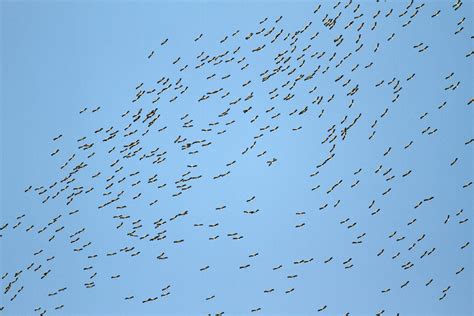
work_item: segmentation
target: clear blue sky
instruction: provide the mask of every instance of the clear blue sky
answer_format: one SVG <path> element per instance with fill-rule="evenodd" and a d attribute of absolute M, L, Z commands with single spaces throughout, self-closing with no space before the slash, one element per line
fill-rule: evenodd
<path fill-rule="evenodd" d="M 455 1 L 413 1 L 354 1 L 344 9 L 348 1 L 323 2 L 315 14 L 319 1 L 170 2 L 158 1 L 1 1 L 1 188 L 0 229 L 0 261 L 1 286 L 0 305 L 6 315 L 62 314 L 67 315 L 199 315 L 208 314 L 245 315 L 258 308 L 261 315 L 374 315 L 383 310 L 386 315 L 472 315 L 472 245 L 460 248 L 472 239 L 473 186 L 462 187 L 473 181 L 473 143 L 464 144 L 474 137 L 472 109 L 473 87 L 472 38 L 472 2 L 466 1 L 455 11 Z M 123 146 L 139 139 L 141 151 L 131 158 L 124 158 Z M 146 115 L 156 107 L 156 121 L 147 132 Z M 342 12 L 333 28 L 324 25 L 324 17 L 333 18 Z M 88 165 L 61 182 L 81 162 Z M 121 199 L 103 208 L 97 207 L 120 195 Z M 262 78 L 281 66 L 278 72 L 262 83 Z M 164 230 L 164 240 L 149 240 Z M 171 84 L 156 103 L 157 92 Z M 189 149 L 181 150 L 183 144 L 196 141 Z M 154 223 L 161 218 L 167 222 L 157 228 Z M 181 178 L 202 177 L 175 184 Z M 332 153 L 336 155 L 323 166 L 318 168 Z M 20 270 L 17 281 L 3 294 Z M 116 137 L 106 142 L 102 141 L 116 131 Z M 70 205 L 66 196 L 77 193 Z M 133 103 L 137 91 L 145 94 Z M 139 121 L 131 117 L 141 109 Z M 186 142 L 174 143 L 179 134 Z M 156 259 L 163 251 L 168 260 Z M 185 210 L 187 215 L 169 220 Z M 77 147 L 94 143 L 88 150 Z M 167 160 L 153 164 L 159 156 Z M 202 67 L 194 68 L 207 56 Z M 226 177 L 212 178 L 230 171 Z M 157 301 L 141 303 L 157 296 Z"/>

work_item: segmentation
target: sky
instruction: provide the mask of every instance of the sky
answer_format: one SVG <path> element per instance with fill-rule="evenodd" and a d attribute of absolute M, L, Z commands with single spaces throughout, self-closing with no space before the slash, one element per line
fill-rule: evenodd
<path fill-rule="evenodd" d="M 1 140 L 0 229 L 0 262 L 1 285 L 0 306 L 4 315 L 38 315 L 42 313 L 70 315 L 202 315 L 222 313 L 226 315 L 345 315 L 376 315 L 469 315 L 473 313 L 472 245 L 460 248 L 472 240 L 473 174 L 473 89 L 472 38 L 472 2 L 466 1 L 455 11 L 455 1 L 413 1 L 356 1 L 352 3 L 332 1 L 178 1 L 1 1 Z M 334 29 L 323 23 L 340 13 Z M 148 113 L 157 120 L 150 128 L 145 120 Z M 141 143 L 129 151 L 125 146 L 138 139 Z M 98 207 L 116 196 L 120 200 L 104 207 Z M 82 162 L 88 165 L 73 174 L 69 173 Z M 268 81 L 261 79 L 281 67 Z M 69 204 L 67 196 L 79 192 Z M 166 238 L 150 241 L 158 233 Z M 123 156 L 141 148 L 133 157 Z M 115 130 L 117 136 L 104 142 Z M 195 141 L 188 149 L 180 146 Z M 163 252 L 169 259 L 157 259 Z M 156 228 L 159 219 L 167 222 Z M 157 296 L 157 301 L 141 303 Z"/>

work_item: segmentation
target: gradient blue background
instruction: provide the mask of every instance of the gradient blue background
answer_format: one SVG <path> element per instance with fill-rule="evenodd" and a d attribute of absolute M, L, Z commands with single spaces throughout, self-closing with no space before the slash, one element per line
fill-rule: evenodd
<path fill-rule="evenodd" d="M 79 315 L 158 314 L 194 315 L 226 311 L 226 315 L 248 314 L 252 308 L 262 307 L 261 314 L 302 315 L 316 314 L 317 309 L 327 304 L 326 315 L 373 315 L 382 309 L 390 315 L 472 315 L 472 247 L 460 251 L 460 246 L 473 238 L 471 222 L 460 225 L 455 213 L 464 208 L 463 219 L 472 215 L 472 187 L 462 190 L 462 185 L 473 180 L 473 147 L 463 144 L 474 136 L 472 113 L 472 58 L 464 57 L 472 48 L 472 2 L 465 1 L 460 10 L 454 12 L 451 1 L 427 2 L 408 28 L 400 27 L 408 18 L 398 18 L 409 2 L 362 2 L 359 10 L 367 20 L 362 39 L 365 48 L 339 68 L 298 87 L 294 102 L 268 101 L 267 92 L 288 80 L 285 74 L 262 86 L 258 75 L 270 65 L 279 48 L 269 48 L 257 54 L 246 53 L 251 64 L 246 72 L 213 68 L 195 71 L 196 57 L 203 51 L 213 54 L 242 45 L 242 50 L 255 48 L 264 41 L 246 42 L 242 37 L 261 28 L 258 22 L 268 16 L 268 25 L 283 14 L 278 26 L 293 32 L 314 21 L 297 46 L 301 49 L 309 43 L 308 36 L 320 31 L 307 55 L 315 51 L 327 51 L 323 60 L 306 59 L 305 72 L 310 72 L 319 64 L 324 69 L 333 51 L 338 51 L 336 62 L 354 48 L 356 22 L 347 32 L 341 28 L 355 15 L 342 16 L 337 29 L 329 34 L 320 21 L 328 11 L 335 16 L 334 2 L 322 2 L 320 13 L 312 14 L 317 2 L 185 2 L 1 1 L 1 224 L 10 223 L 0 240 L 0 274 L 8 271 L 11 275 L 0 283 L 3 290 L 14 272 L 55 254 L 56 259 L 42 266 L 53 269 L 49 277 L 41 281 L 37 272 L 25 271 L 14 288 L 24 286 L 23 292 L 11 303 L 11 294 L 0 294 L 0 304 L 8 315 L 28 315 L 41 305 L 51 314 Z M 145 146 L 169 151 L 166 163 L 158 166 L 123 160 L 127 171 L 142 170 L 142 182 L 157 172 L 160 180 L 153 187 L 145 185 L 127 191 L 128 210 L 96 210 L 105 200 L 99 190 L 67 207 L 62 200 L 41 204 L 42 197 L 22 192 L 27 186 L 49 185 L 64 176 L 58 168 L 77 148 L 76 138 L 93 135 L 98 127 L 126 127 L 120 115 L 130 108 L 133 115 L 139 107 L 154 108 L 149 99 L 138 105 L 130 103 L 140 82 L 149 87 L 163 76 L 183 77 L 191 88 L 188 94 L 175 103 L 157 102 L 167 132 L 149 137 Z M 258 94 L 251 102 L 241 103 L 222 122 L 237 120 L 224 135 L 195 136 L 213 141 L 213 145 L 198 155 L 186 155 L 173 141 L 178 134 L 194 135 L 181 127 L 180 117 L 188 112 L 198 127 L 214 120 L 236 96 L 245 96 L 250 90 Z M 127 238 L 123 230 L 116 230 L 112 214 L 127 213 L 145 223 L 140 233 L 154 232 L 152 222 L 160 218 L 168 219 L 184 209 L 191 213 L 167 225 L 168 238 L 154 243 Z M 348 114 L 348 122 L 362 112 L 362 117 L 343 144 L 338 144 L 335 158 L 314 178 L 308 177 L 327 156 L 329 145 L 322 145 L 327 129 Z M 206 175 L 181 197 L 172 199 L 173 184 L 186 170 L 188 162 L 200 165 L 196 174 Z M 97 152 L 85 175 L 77 176 L 86 189 L 95 170 L 105 170 L 117 157 L 98 153 L 112 146 L 104 146 L 97 137 Z M 326 100 L 335 92 L 335 101 L 324 103 L 325 113 L 319 120 L 320 108 L 312 108 L 307 115 L 289 117 L 287 113 L 310 104 L 314 97 L 304 93 L 315 85 Z M 247 157 L 240 154 L 266 124 L 281 126 L 278 132 L 264 137 Z M 87 227 L 80 243 L 94 242 L 87 253 L 73 253 L 68 236 L 83 227 Z M 41 235 L 35 232 L 61 213 L 65 231 L 49 243 L 52 227 Z M 403 88 L 398 102 L 391 104 L 392 87 L 374 88 L 377 82 L 398 77 Z M 196 103 L 203 92 L 222 87 L 233 92 L 222 104 L 217 97 L 208 102 Z M 348 110 L 346 93 L 353 82 L 362 85 L 354 106 Z M 121 253 L 111 258 L 104 255 L 126 246 L 135 246 L 143 253 L 134 258 Z M 233 84 L 204 80 L 211 73 L 233 73 Z M 397 176 L 390 183 L 373 172 L 381 163 Z M 94 265 L 96 288 L 83 288 L 91 273 L 81 268 Z M 140 300 L 159 295 L 169 283 L 171 295 L 143 305 Z M 191 71 L 181 73 L 170 63 L 180 55 Z M 228 170 L 224 164 L 237 159 L 230 176 L 214 181 L 211 177 Z M 353 79 L 347 89 L 333 82 L 342 72 Z M 370 32 L 372 16 L 379 8 L 382 12 L 377 32 Z M 338 223 L 348 217 L 359 224 L 352 230 Z M 430 46 L 426 53 L 419 53 L 412 46 L 422 41 Z M 394 230 L 407 239 L 398 243 L 386 237 Z M 344 31 L 345 43 L 336 49 L 332 40 Z M 406 249 L 424 232 L 426 237 L 412 252 Z M 381 212 L 371 217 L 368 206 L 374 199 Z M 416 202 L 433 194 L 435 199 L 414 210 Z M 146 193 L 149 200 L 132 201 L 131 197 L 140 191 Z M 329 195 L 325 191 L 342 178 L 344 184 Z M 374 120 L 379 119 L 375 139 L 368 140 Z M 217 228 L 192 227 L 196 223 L 221 223 Z M 225 235 L 234 231 L 246 237 L 236 242 Z M 466 17 L 463 32 L 454 36 L 460 18 Z M 420 261 L 419 255 L 435 246 L 436 253 Z M 362 245 L 350 244 L 362 232 L 367 234 Z M 420 134 L 428 125 L 439 130 L 430 136 Z M 17 216 L 26 213 L 18 230 L 12 230 Z M 354 268 L 346 270 L 341 263 L 352 256 Z M 79 114 L 79 109 L 100 107 L 100 112 Z M 311 264 L 293 265 L 293 261 L 315 257 Z M 68 290 L 50 298 L 47 294 L 67 285 Z M 443 88 L 456 81 L 462 82 L 455 92 Z M 452 287 L 444 301 L 437 301 L 448 284 Z M 242 210 L 260 208 L 258 215 L 245 215 Z M 409 260 L 416 266 L 406 271 L 399 267 Z M 170 258 L 164 262 L 155 259 L 164 250 Z M 262 113 L 256 124 L 249 123 L 256 111 Z M 253 105 L 254 113 L 243 114 L 241 109 Z M 266 159 L 279 158 L 273 166 L 267 168 Z M 273 104 L 278 108 L 268 115 L 263 111 Z M 146 205 L 155 198 L 161 200 L 154 208 Z M 46 249 L 39 259 L 31 254 L 40 249 Z M 58 144 L 50 141 L 60 133 L 64 135 Z M 276 122 L 269 117 L 276 112 L 283 113 Z M 251 78 L 253 84 L 244 89 L 240 85 Z M 68 211 L 80 209 L 78 216 L 67 216 Z M 250 263 L 253 267 L 239 271 L 239 265 Z M 400 175 L 412 168 L 412 175 L 403 179 Z M 215 211 L 215 206 L 228 205 L 224 212 Z M 377 55 L 372 52 L 377 42 L 382 43 Z M 351 73 L 350 68 L 359 62 L 361 69 Z M 387 106 L 391 109 L 384 119 L 379 118 Z M 415 143 L 408 151 L 402 148 L 411 140 Z M 393 151 L 386 158 L 382 155 L 390 145 Z M 244 201 L 255 194 L 256 200 L 250 205 Z M 385 197 L 380 194 L 391 186 L 393 191 Z M 236 29 L 241 29 L 238 38 L 229 37 Z M 432 277 L 435 282 L 428 288 L 423 284 Z M 364 71 L 363 66 L 373 61 L 375 66 Z M 57 147 L 62 151 L 55 157 L 49 156 Z M 206 264 L 212 267 L 204 273 L 198 270 Z M 266 288 L 276 288 L 273 294 L 263 294 Z M 430 16 L 439 9 L 443 12 L 433 20 Z M 385 41 L 393 31 L 397 34 L 391 42 Z M 293 227 L 304 221 L 307 225 L 300 230 Z M 445 100 L 448 105 L 440 111 L 436 108 Z M 155 186 L 167 182 L 168 186 L 160 191 Z M 90 260 L 85 255 L 95 253 L 100 257 Z M 24 231 L 32 223 L 36 228 L 30 233 Z M 397 260 L 390 259 L 398 250 L 402 253 Z M 286 279 L 291 273 L 300 275 L 295 280 Z M 460 159 L 454 167 L 448 166 L 455 157 Z M 359 179 L 361 184 L 351 189 L 349 185 Z M 296 211 L 307 211 L 304 217 L 295 216 Z M 328 264 L 321 263 L 331 255 L 335 258 Z M 193 39 L 203 32 L 203 39 L 195 43 Z M 382 247 L 386 251 L 382 257 L 375 256 Z M 392 292 L 383 295 L 380 290 L 390 287 Z M 283 292 L 293 286 L 296 290 L 289 295 Z M 444 226 L 443 222 L 449 213 L 452 220 Z M 225 44 L 218 43 L 226 34 L 229 38 Z M 326 203 L 330 204 L 322 213 L 318 208 Z M 109 278 L 113 274 L 122 274 L 116 281 Z M 425 111 L 430 113 L 424 120 L 418 119 Z M 64 303 L 65 307 L 58 312 L 53 308 Z M 146 58 L 153 49 L 156 55 L 150 60 Z M 464 273 L 454 275 L 460 267 L 465 267 Z M 186 239 L 178 246 L 171 240 Z M 267 149 L 265 158 L 255 155 Z M 260 252 L 258 257 L 248 258 L 252 252 Z M 443 78 L 455 71 L 451 81 Z M 392 7 L 392 17 L 383 16 Z M 337 208 L 331 207 L 339 198 L 341 202 Z M 410 81 L 404 80 L 413 73 L 417 75 Z M 416 225 L 405 225 L 416 217 Z M 411 285 L 399 289 L 407 279 Z M 290 129 L 302 125 L 298 133 Z M 284 269 L 272 271 L 280 263 Z M 134 294 L 135 300 L 122 299 Z M 215 242 L 207 238 L 220 235 Z M 319 191 L 310 189 L 320 183 Z"/>

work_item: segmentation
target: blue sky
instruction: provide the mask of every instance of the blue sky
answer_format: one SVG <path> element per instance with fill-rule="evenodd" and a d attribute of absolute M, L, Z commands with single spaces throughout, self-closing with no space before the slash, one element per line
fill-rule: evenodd
<path fill-rule="evenodd" d="M 1 1 L 1 198 L 0 231 L 1 275 L 0 307 L 6 315 L 62 314 L 67 315 L 187 315 L 216 314 L 245 315 L 258 308 L 262 315 L 373 315 L 384 310 L 385 315 L 472 315 L 472 246 L 460 247 L 471 241 L 472 186 L 465 186 L 473 179 L 473 139 L 472 99 L 472 38 L 472 3 L 466 1 L 455 11 L 454 2 L 384 1 L 340 2 L 323 2 L 316 14 L 317 2 L 185 2 Z M 124 159 L 123 146 L 139 139 L 137 155 Z M 324 17 L 335 18 L 340 11 L 341 15 L 332 29 L 324 25 Z M 149 128 L 145 116 L 155 109 L 156 122 Z M 80 162 L 88 165 L 61 183 Z M 264 82 L 261 78 L 281 66 L 277 73 Z M 171 84 L 156 103 L 157 92 Z M 97 207 L 116 197 L 121 199 L 104 207 Z M 140 90 L 145 93 L 137 102 L 131 102 Z M 80 191 L 69 205 L 66 196 Z M 163 231 L 163 240 L 149 240 Z M 155 223 L 161 219 L 167 222 L 157 228 Z M 168 260 L 156 259 L 163 251 Z M 18 279 L 4 292 L 21 269 Z M 196 142 L 183 151 L 181 145 Z M 77 147 L 94 143 L 88 150 Z M 115 130 L 117 136 L 104 142 Z M 331 154 L 335 157 L 319 167 Z M 141 303 L 157 296 L 157 301 Z M 178 136 L 187 141 L 175 143 Z M 186 215 L 170 219 L 187 210 Z M 230 171 L 225 177 L 212 178 Z"/>

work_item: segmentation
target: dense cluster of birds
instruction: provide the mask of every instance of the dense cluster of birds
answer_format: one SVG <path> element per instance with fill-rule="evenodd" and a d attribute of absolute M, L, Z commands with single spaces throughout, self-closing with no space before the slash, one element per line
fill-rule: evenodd
<path fill-rule="evenodd" d="M 273 276 L 246 284 L 256 298 L 251 303 L 239 302 L 244 313 L 263 313 L 284 297 L 301 295 L 296 280 L 326 272 L 324 266 L 332 266 L 342 285 L 346 274 L 357 274 L 368 261 L 383 271 L 397 271 L 398 281 L 377 280 L 378 291 L 370 294 L 376 302 L 380 296 L 391 296 L 396 303 L 400 292 L 412 287 L 429 292 L 432 300 L 423 304 L 440 304 L 449 299 L 459 280 L 472 274 L 468 266 L 458 265 L 458 258 L 470 256 L 470 240 L 463 237 L 438 244 L 433 242 L 436 231 L 426 227 L 457 226 L 456 230 L 469 229 L 469 210 L 457 205 L 450 209 L 441 209 L 433 203 L 444 197 L 431 190 L 421 171 L 423 161 L 431 159 L 419 151 L 413 154 L 417 146 L 434 146 L 434 139 L 446 129 L 434 117 L 443 117 L 451 106 L 464 108 L 467 116 L 474 99 L 459 92 L 464 84 L 456 77 L 456 69 L 439 75 L 445 88 L 426 92 L 446 98 L 423 107 L 417 118 L 393 123 L 390 116 L 406 103 L 417 109 L 403 94 L 422 84 L 421 74 L 407 67 L 394 76 L 383 71 L 384 50 L 409 50 L 421 63 L 435 48 L 429 37 L 413 42 L 396 40 L 412 30 L 416 23 L 436 23 L 449 9 L 458 19 L 445 26 L 454 38 L 465 36 L 464 26 L 471 12 L 458 0 L 440 9 L 436 5 L 411 0 L 402 5 L 388 2 L 360 3 L 349 0 L 315 5 L 311 20 L 302 21 L 297 29 L 282 29 L 285 16 L 267 17 L 255 22 L 250 31 L 233 30 L 211 45 L 199 46 L 207 34 L 195 34 L 190 40 L 201 52 L 193 57 L 185 52 L 167 61 L 166 49 L 173 44 L 173 38 L 163 38 L 152 51 L 143 55 L 147 63 L 164 63 L 171 71 L 150 82 L 137 82 L 127 110 L 117 114 L 113 125 L 104 124 L 78 136 L 59 134 L 52 139 L 53 149 L 49 154 L 58 166 L 56 177 L 40 184 L 25 185 L 24 193 L 38 197 L 38 204 L 54 213 L 48 219 L 31 216 L 30 210 L 19 213 L 15 221 L 0 223 L 0 242 L 6 243 L 17 234 L 43 245 L 34 252 L 23 255 L 15 270 L 1 272 L 2 295 L 0 310 L 5 313 L 16 310 L 16 304 L 31 305 L 31 312 L 42 316 L 53 312 L 74 313 L 62 299 L 74 287 L 77 293 L 116 286 L 131 270 L 119 270 L 120 262 L 139 267 L 146 259 L 154 265 L 169 265 L 206 275 L 201 283 L 223 264 L 227 273 L 241 275 L 253 269 Z M 275 182 L 287 181 L 288 200 L 295 189 L 310 201 L 311 209 L 294 208 L 273 233 L 291 236 L 307 230 L 317 236 L 316 221 L 332 227 L 342 227 L 323 240 L 314 237 L 311 248 L 284 245 L 258 249 L 253 242 L 262 238 L 281 214 L 270 208 L 261 197 L 263 193 L 249 184 L 223 198 L 215 188 L 253 179 L 239 177 L 245 168 L 266 174 L 267 192 Z M 113 298 L 117 304 L 134 304 L 138 314 L 144 305 L 158 304 L 181 292 L 170 277 L 152 279 L 154 290 L 144 290 L 125 281 L 126 295 Z M 471 161 L 461 153 L 451 152 L 452 160 L 440 163 L 436 170 L 466 169 L 465 181 L 457 184 L 455 194 L 472 196 Z M 173 259 L 185 252 L 212 252 L 218 242 L 231 253 L 235 247 L 247 254 L 236 262 L 211 256 L 208 261 L 199 260 L 176 263 Z M 69 271 L 83 279 L 81 284 L 70 283 L 67 276 L 55 273 L 59 256 L 67 256 L 82 266 L 82 271 Z M 310 156 L 311 164 L 288 170 L 291 160 L 289 151 L 303 137 L 310 138 L 312 148 L 292 155 Z M 454 256 L 435 274 L 425 274 L 424 266 L 437 255 L 441 247 L 452 249 Z M 349 306 L 337 306 L 314 297 L 309 312 L 334 314 L 347 307 L 345 315 L 352 314 Z M 364 149 L 371 150 L 370 158 L 348 173 L 334 172 L 338 165 L 355 158 Z M 203 293 L 193 292 L 198 300 L 218 302 L 224 290 L 221 284 Z M 408 185 L 426 188 L 425 195 L 390 198 Z M 49 292 L 35 302 L 20 301 L 23 291 Z M 460 143 L 472 154 L 473 135 L 460 135 L 451 142 Z M 474 51 L 456 51 L 453 57 L 470 66 Z M 86 106 L 79 111 L 80 118 L 91 116 L 108 106 Z M 206 199 L 216 206 L 211 211 L 194 207 L 197 199 Z M 318 251 L 320 242 L 331 245 L 333 238 L 342 251 Z M 209 314 L 220 315 L 234 312 L 213 304 L 223 310 L 208 310 Z M 389 212 L 398 212 L 399 222 L 387 222 Z M 452 105 L 447 101 L 455 96 L 464 98 L 463 104 Z M 43 281 L 57 277 L 56 288 L 48 288 Z M 101 218 L 103 234 L 91 223 L 95 218 Z M 384 315 L 385 306 L 377 310 L 366 310 L 368 314 Z M 411 126 L 417 133 L 403 134 L 404 125 Z M 30 278 L 39 278 L 39 283 L 29 289 Z M 375 96 L 380 98 L 377 105 L 367 105 Z M 355 206 L 354 198 L 365 205 L 365 210 Z M 293 173 L 281 180 L 279 173 Z M 287 246 L 293 248 L 288 256 L 284 253 Z"/>

